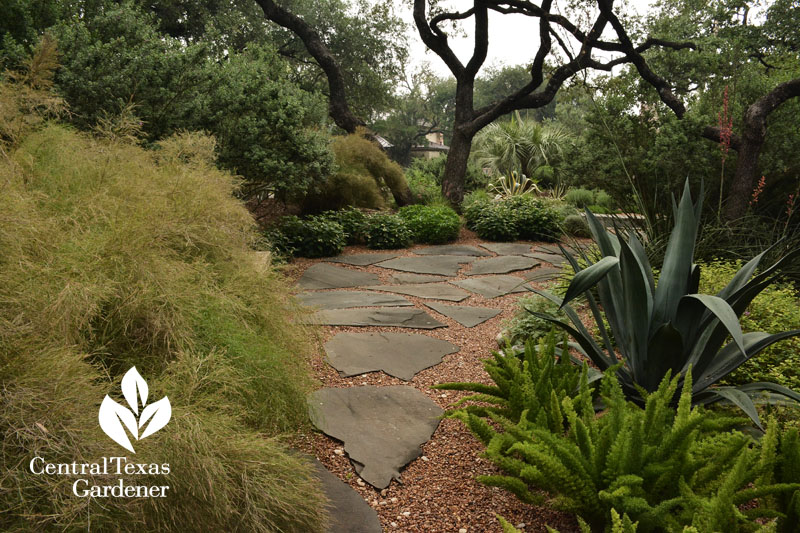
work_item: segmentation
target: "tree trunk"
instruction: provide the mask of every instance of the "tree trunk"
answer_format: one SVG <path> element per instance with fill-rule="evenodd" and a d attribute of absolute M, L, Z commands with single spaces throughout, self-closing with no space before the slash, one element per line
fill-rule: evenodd
<path fill-rule="evenodd" d="M 442 193 L 455 208 L 458 208 L 464 197 L 464 184 L 468 160 L 471 150 L 473 136 L 466 134 L 457 127 L 454 132 L 446 162 L 444 176 L 442 180 Z"/>
<path fill-rule="evenodd" d="M 735 174 L 726 194 L 726 203 L 723 211 L 725 220 L 731 222 L 740 219 L 746 214 L 754 188 L 759 178 L 759 156 L 763 146 L 766 129 L 765 127 L 760 131 L 743 131 L 741 146 L 737 154 L 737 161 Z"/>

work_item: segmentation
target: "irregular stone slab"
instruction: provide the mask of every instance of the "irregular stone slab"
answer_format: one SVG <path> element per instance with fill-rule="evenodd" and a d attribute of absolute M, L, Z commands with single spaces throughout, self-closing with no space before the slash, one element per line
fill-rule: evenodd
<path fill-rule="evenodd" d="M 559 278 L 563 272 L 561 268 L 553 267 L 542 267 L 534 269 L 532 272 L 524 274 L 525 280 L 536 282 L 547 281 Z"/>
<path fill-rule="evenodd" d="M 525 256 L 549 263 L 553 264 L 555 266 L 559 266 L 565 263 L 566 259 L 562 255 L 558 254 L 551 254 L 539 252 L 528 254 Z"/>
<path fill-rule="evenodd" d="M 322 309 L 339 309 L 359 307 L 392 306 L 413 306 L 412 302 L 400 296 L 389 294 L 382 294 L 366 291 L 328 291 L 324 292 L 306 292 L 302 293 L 297 296 L 298 300 L 304 305 L 311 307 L 316 307 Z"/>
<path fill-rule="evenodd" d="M 543 253 L 561 255 L 561 251 L 557 244 L 553 244 L 551 245 L 541 245 L 537 246 L 535 252 L 539 252 Z"/>
<path fill-rule="evenodd" d="M 318 263 L 308 268 L 301 277 L 298 282 L 299 286 L 304 289 L 318 289 L 341 288 L 357 287 L 367 285 L 373 285 L 379 282 L 378 276 L 374 274 L 357 271 L 322 263 Z"/>
<path fill-rule="evenodd" d="M 359 266 L 366 266 L 397 257 L 399 255 L 395 253 L 358 253 L 360 254 L 341 255 L 322 259 L 322 261 L 347 264 Z"/>
<path fill-rule="evenodd" d="M 315 469 L 315 475 L 319 479 L 324 493 L 329 500 L 328 511 L 330 522 L 326 533 L 382 533 L 382 529 L 377 512 L 369 506 L 357 492 L 325 468 L 317 459 L 313 458 L 312 462 Z"/>
<path fill-rule="evenodd" d="M 324 345 L 330 364 L 345 377 L 381 370 L 390 375 L 406 381 L 410 380 L 419 372 L 440 363 L 444 356 L 459 351 L 459 347 L 445 341 L 419 334 L 397 333 L 340 333 Z"/>
<path fill-rule="evenodd" d="M 474 246 L 466 245 L 435 245 L 413 251 L 415 254 L 427 256 L 428 255 L 442 255 L 471 256 L 484 257 L 492 255 Z"/>
<path fill-rule="evenodd" d="M 407 273 L 398 273 L 390 275 L 389 283 L 394 285 L 405 284 L 417 284 L 426 283 L 443 282 L 449 279 L 445 276 L 430 275 Z"/>
<path fill-rule="evenodd" d="M 487 258 L 475 261 L 467 275 L 502 274 L 520 270 L 527 270 L 541 264 L 533 258 L 512 255 Z"/>
<path fill-rule="evenodd" d="M 525 281 L 518 277 L 509 275 L 498 275 L 479 278 L 475 278 L 463 280 L 453 281 L 451 283 L 475 293 L 479 294 L 487 298 L 493 298 L 511 293 L 526 292 L 528 289 L 524 286 Z"/>
<path fill-rule="evenodd" d="M 378 266 L 395 270 L 420 274 L 433 274 L 449 276 L 455 276 L 460 269 L 462 264 L 469 263 L 477 259 L 473 256 L 454 256 L 442 255 L 440 256 L 402 257 L 379 263 Z"/>
<path fill-rule="evenodd" d="M 481 243 L 481 246 L 499 255 L 521 255 L 532 252 L 532 248 L 530 244 L 518 243 Z"/>
<path fill-rule="evenodd" d="M 386 285 L 370 286 L 366 288 L 371 290 L 391 292 L 419 297 L 429 299 L 437 299 L 458 302 L 463 300 L 471 295 L 467 292 L 446 283 L 426 283 L 424 284 Z"/>
<path fill-rule="evenodd" d="M 500 314 L 503 310 L 483 307 L 458 306 L 435 303 L 425 303 L 426 306 L 452 319 L 466 327 L 473 327 L 484 322 L 489 319 Z"/>
<path fill-rule="evenodd" d="M 386 488 L 393 479 L 400 479 L 400 469 L 422 454 L 420 446 L 428 441 L 438 426 L 443 410 L 420 391 L 412 387 L 401 385 L 385 387 L 365 386 L 345 388 L 327 388 L 318 390 L 309 395 L 310 416 L 313 424 L 325 434 L 344 442 L 344 448 L 360 477 L 378 489 Z"/>
<path fill-rule="evenodd" d="M 340 326 L 389 326 L 422 329 L 433 329 L 447 326 L 436 320 L 421 309 L 380 307 L 378 308 L 340 309 L 318 311 L 309 318 L 309 323 L 321 325 Z"/>

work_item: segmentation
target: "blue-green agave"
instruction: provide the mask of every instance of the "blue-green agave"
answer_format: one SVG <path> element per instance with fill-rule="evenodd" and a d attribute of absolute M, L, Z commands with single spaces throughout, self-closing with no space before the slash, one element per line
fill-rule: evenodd
<path fill-rule="evenodd" d="M 643 391 L 653 392 L 667 373 L 684 376 L 691 370 L 693 379 L 692 394 L 694 404 L 708 404 L 724 399 L 738 406 L 760 427 L 753 399 L 764 399 L 800 402 L 799 393 L 773 383 L 761 382 L 737 386 L 715 386 L 718 382 L 760 351 L 778 341 L 800 334 L 800 329 L 770 334 L 762 332 L 742 333 L 739 318 L 752 300 L 778 277 L 780 266 L 799 251 L 794 249 L 770 267 L 756 273 L 763 257 L 769 250 L 761 253 L 742 267 L 725 288 L 715 295 L 698 294 L 700 267 L 693 262 L 695 242 L 698 233 L 703 195 L 702 188 L 697 201 L 693 204 L 687 180 L 679 205 L 673 200 L 675 224 L 669 239 L 661 272 L 657 284 L 643 246 L 633 232 L 626 240 L 611 233 L 587 210 L 587 220 L 602 257 L 594 262 L 588 257 L 589 266 L 582 269 L 572 255 L 561 248 L 576 272 L 563 299 L 548 293 L 539 293 L 561 306 L 571 324 L 552 316 L 537 314 L 567 331 L 577 342 L 571 344 L 597 365 L 601 371 L 622 362 L 617 374 L 627 398 L 643 405 Z M 599 329 L 602 341 L 597 343 L 568 303 L 580 295 L 585 295 Z M 610 329 L 605 328 L 597 302 L 589 290 L 595 287 Z M 611 341 L 612 336 L 623 361 L 618 360 Z"/>

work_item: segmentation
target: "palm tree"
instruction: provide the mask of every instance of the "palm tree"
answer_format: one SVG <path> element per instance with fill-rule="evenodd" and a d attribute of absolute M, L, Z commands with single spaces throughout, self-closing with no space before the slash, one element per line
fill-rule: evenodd
<path fill-rule="evenodd" d="M 508 122 L 494 122 L 482 130 L 476 137 L 474 154 L 479 167 L 491 169 L 496 175 L 507 176 L 516 171 L 534 180 L 536 170 L 551 163 L 554 158 L 563 152 L 565 145 L 570 139 L 570 134 L 561 127 L 541 123 L 534 120 L 522 119 L 517 110 Z"/>

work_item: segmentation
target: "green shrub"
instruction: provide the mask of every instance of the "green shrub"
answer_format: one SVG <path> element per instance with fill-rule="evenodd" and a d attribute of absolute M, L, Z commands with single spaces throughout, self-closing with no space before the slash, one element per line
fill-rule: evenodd
<path fill-rule="evenodd" d="M 605 190 L 599 189 L 594 192 L 594 199 L 593 204 L 609 210 L 613 209 L 613 199 Z"/>
<path fill-rule="evenodd" d="M 579 189 L 570 189 L 566 194 L 564 198 L 566 202 L 574 206 L 582 209 L 594 203 L 594 193 L 590 190 L 578 188 Z"/>
<path fill-rule="evenodd" d="M 520 238 L 528 240 L 539 240 L 551 242 L 558 240 L 560 233 L 560 217 L 557 211 L 531 195 L 509 197 L 503 200 L 485 201 L 476 198 L 464 209 L 468 227 L 476 231 L 479 237 L 489 240 L 500 241 L 512 241 Z"/>
<path fill-rule="evenodd" d="M 517 302 L 517 310 L 506 326 L 504 337 L 513 345 L 530 341 L 535 341 L 547 335 L 553 327 L 552 323 L 532 313 L 541 313 L 564 317 L 563 313 L 559 312 L 557 304 L 539 295 L 533 295 L 520 298 Z"/>
<path fill-rule="evenodd" d="M 557 241 L 561 233 L 560 225 L 561 219 L 557 211 L 548 206 L 534 196 L 526 196 L 510 198 L 504 201 L 515 215 L 515 222 L 520 239 L 550 242 Z"/>
<path fill-rule="evenodd" d="M 330 221 L 335 222 L 342 226 L 348 244 L 354 245 L 363 243 L 365 238 L 365 233 L 368 222 L 368 216 L 363 212 L 356 208 L 350 207 L 343 209 L 323 212 L 320 216 Z"/>
<path fill-rule="evenodd" d="M 359 131 L 349 135 L 335 137 L 332 145 L 338 171 L 329 177 L 319 193 L 309 195 L 304 202 L 304 210 L 309 211 L 320 211 L 326 209 L 337 209 L 349 206 L 378 209 L 386 207 L 391 201 L 406 197 L 410 193 L 402 168 L 390 159 L 375 143 L 364 137 L 364 131 Z"/>
<path fill-rule="evenodd" d="M 408 247 L 411 243 L 413 239 L 412 233 L 404 220 L 400 217 L 396 215 L 386 214 L 374 214 L 369 218 L 366 233 L 366 243 L 369 248 L 374 249 L 396 249 Z"/>
<path fill-rule="evenodd" d="M 563 219 L 562 228 L 564 233 L 573 237 L 584 238 L 591 237 L 588 225 L 584 217 L 577 215 L 570 215 Z"/>
<path fill-rule="evenodd" d="M 741 384 L 766 381 L 780 384 L 795 390 L 800 390 L 800 337 L 793 337 L 775 344 L 762 351 L 758 358 L 752 358 L 743 364 L 727 378 L 726 382 L 732 384 Z M 793 287 L 788 284 L 773 284 L 764 289 L 759 295 L 754 298 L 739 320 L 744 333 L 756 331 L 778 332 L 800 329 L 800 302 Z M 740 262 L 713 261 L 702 265 L 700 283 L 701 291 L 707 293 L 718 293 L 742 266 Z"/>
<path fill-rule="evenodd" d="M 519 230 L 517 224 L 517 215 L 511 207 L 503 203 L 493 202 L 480 209 L 473 225 L 474 230 L 480 238 L 492 241 L 515 241 L 519 236 Z"/>
<path fill-rule="evenodd" d="M 461 219 L 453 209 L 447 206 L 434 206 L 414 205 L 401 208 L 398 214 L 404 220 L 411 231 L 415 242 L 431 244 L 440 244 L 452 241 L 458 238 L 461 225 Z"/>
<path fill-rule="evenodd" d="M 439 205 L 446 204 L 446 200 L 442 194 L 440 185 L 432 174 L 411 169 L 406 172 L 406 180 L 413 195 L 424 204 L 428 205 L 435 204 Z"/>
<path fill-rule="evenodd" d="M 484 209 L 488 208 L 493 201 L 487 191 L 482 189 L 467 194 L 464 199 L 461 205 L 462 212 L 464 215 L 466 228 L 475 231 L 475 225 L 480 217 Z"/>
<path fill-rule="evenodd" d="M 164 141 L 159 151 L 147 151 L 119 140 L 98 140 L 52 123 L 5 141 L 0 166 L 0 301 L 0 381 L 3 385 L 0 405 L 1 531 L 120 530 L 120 523 L 148 531 L 323 531 L 323 498 L 309 463 L 289 451 L 278 437 L 290 435 L 307 421 L 305 397 L 312 384 L 307 365 L 312 333 L 301 326 L 284 277 L 250 247 L 258 239 L 251 214 L 234 197 L 240 182 L 214 167 L 213 143 L 198 134 L 184 134 Z M 95 462 L 103 456 L 123 456 L 122 449 L 103 434 L 97 423 L 97 406 L 106 394 L 119 398 L 119 379 L 133 364 L 148 381 L 151 399 L 168 395 L 174 413 L 166 429 L 136 443 L 135 462 L 171 464 L 169 477 L 120 474 L 126 485 L 170 484 L 168 498 L 79 498 L 72 495 L 72 478 L 30 474 L 26 465 L 37 454 L 52 463 Z M 90 484 L 106 485 L 117 480 L 87 473 Z"/>
<path fill-rule="evenodd" d="M 596 205 L 594 204 L 589 206 L 588 207 L 588 208 L 592 213 L 597 214 L 603 215 L 612 213 L 612 210 L 609 209 L 600 205 Z"/>
<path fill-rule="evenodd" d="M 302 219 L 296 216 L 285 216 L 279 221 L 278 228 L 283 237 L 281 241 L 287 255 L 294 255 L 311 258 L 335 256 L 341 253 L 346 243 L 346 235 L 343 228 L 339 223 L 335 222 L 324 216 L 313 216 Z"/>

